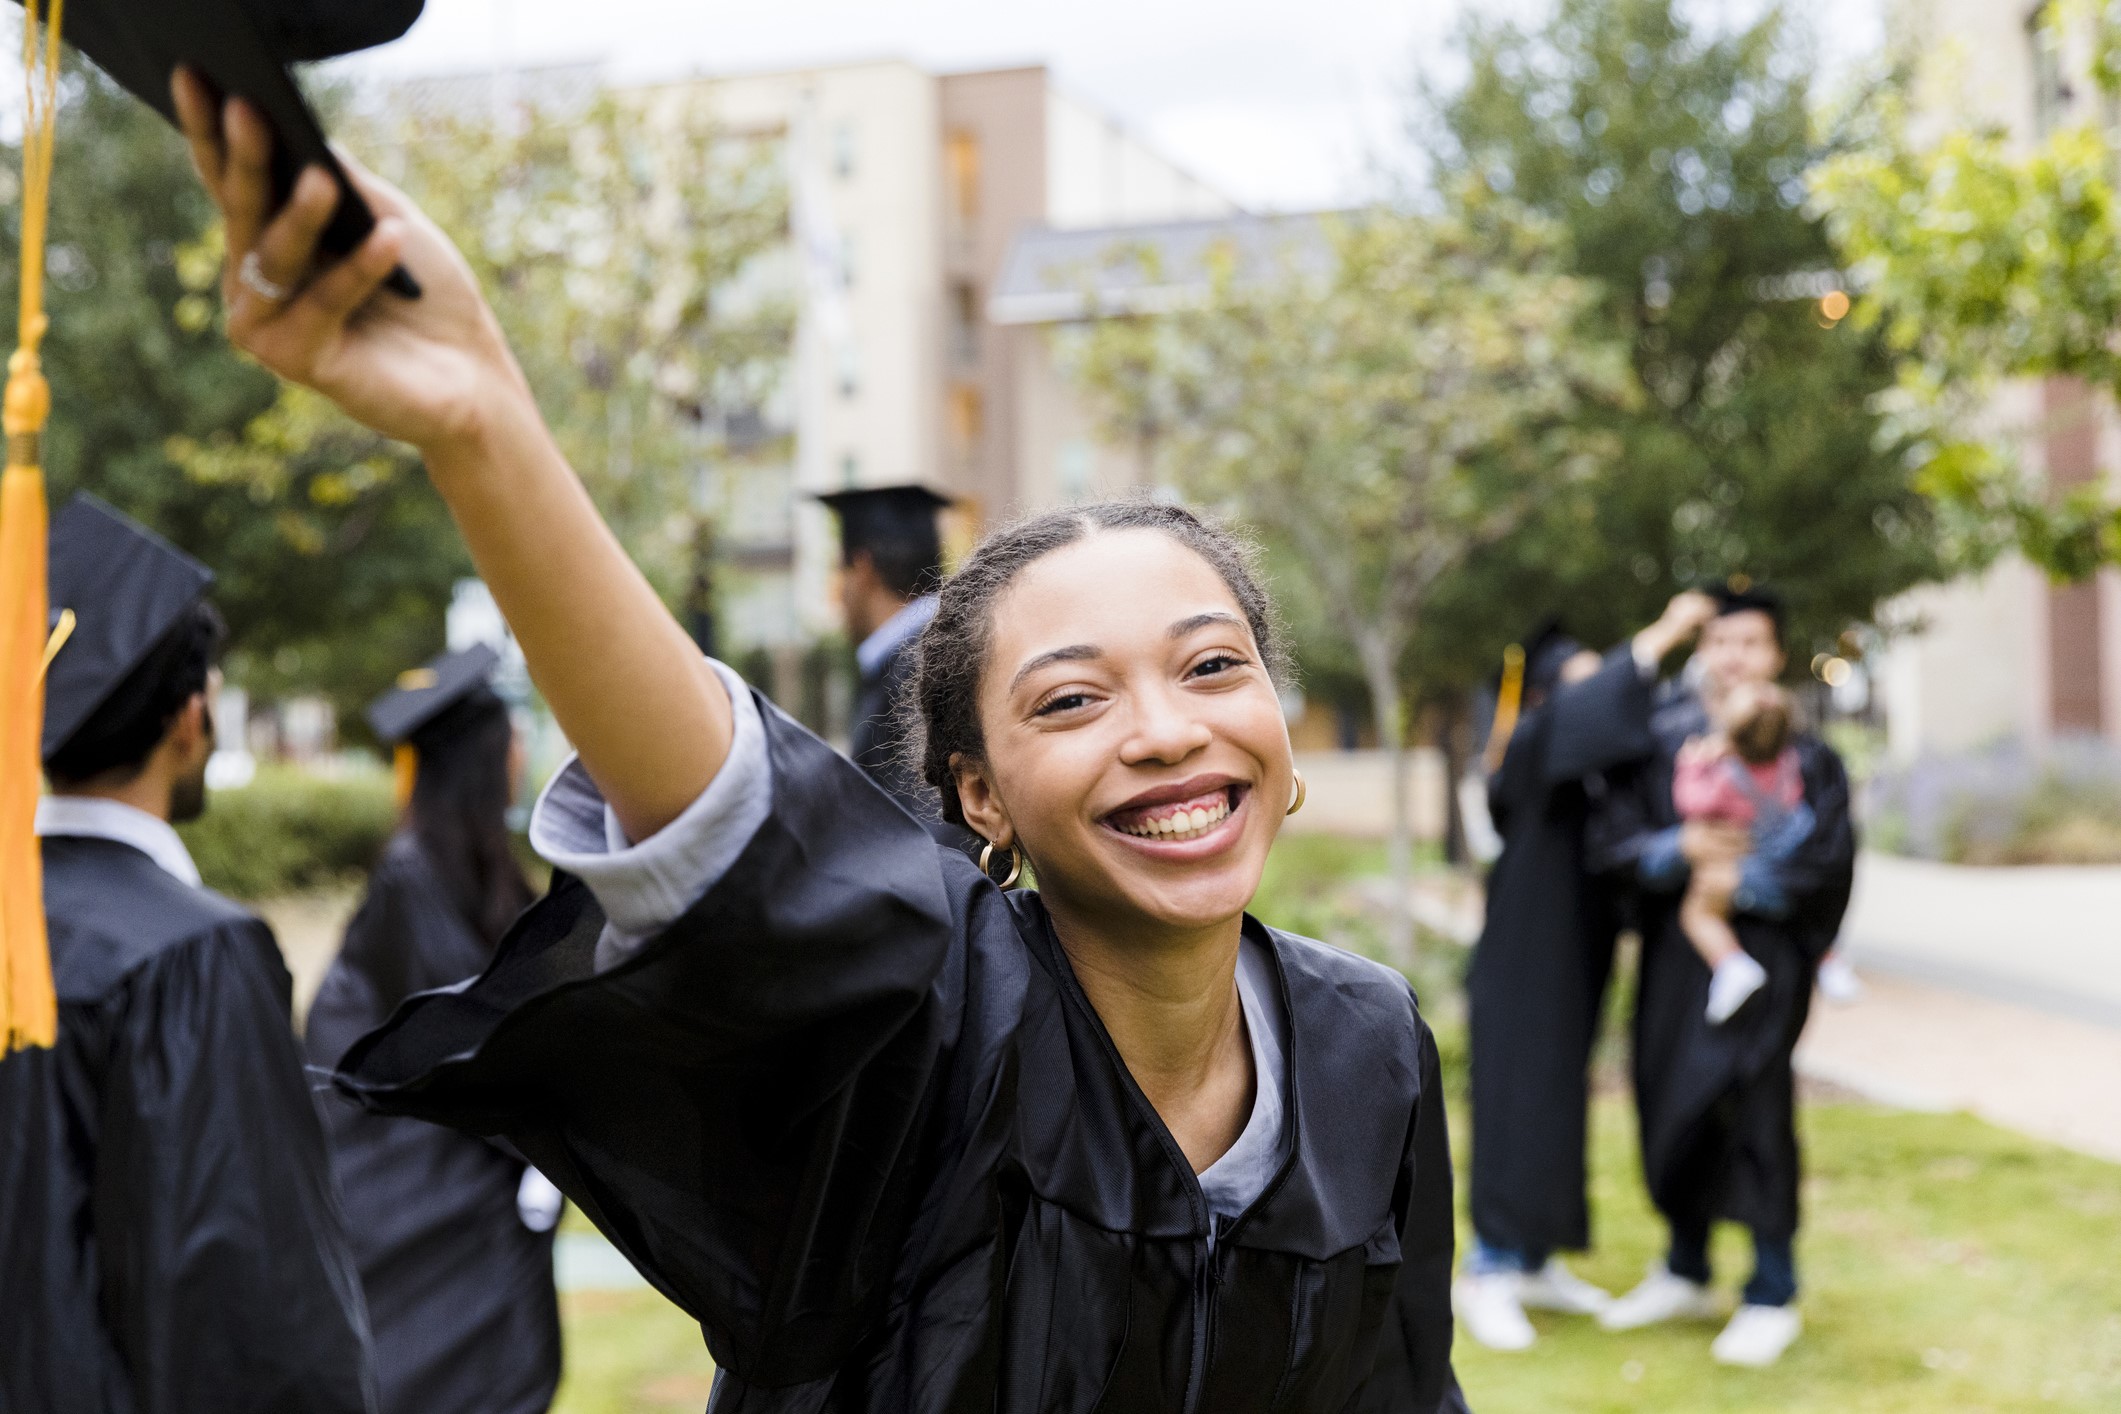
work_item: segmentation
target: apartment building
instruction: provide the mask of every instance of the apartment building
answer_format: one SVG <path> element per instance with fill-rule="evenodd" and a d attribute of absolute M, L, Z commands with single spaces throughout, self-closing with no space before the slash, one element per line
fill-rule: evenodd
<path fill-rule="evenodd" d="M 1895 605 L 1893 617 L 1917 630 L 1893 641 L 1876 672 L 1895 756 L 1968 750 L 2008 738 L 2035 745 L 2061 737 L 2091 735 L 2121 741 L 2121 577 L 2109 570 L 2087 585 L 2055 586 L 2023 559 L 2008 557 L 1983 575 L 1916 591 Z M 1950 85 L 1936 100 L 1953 123 L 1993 123 L 2027 141 L 2090 115 L 2103 98 L 2082 75 L 2086 56 L 2047 41 L 2036 23 L 2043 6 L 2024 0 L 1903 0 L 1892 14 L 1895 41 L 1940 59 Z M 1991 411 L 1996 424 L 2016 435 L 2022 465 L 2059 488 L 2112 478 L 2121 461 L 2121 423 L 2108 399 L 2069 379 L 2052 379 L 2004 389 Z"/>

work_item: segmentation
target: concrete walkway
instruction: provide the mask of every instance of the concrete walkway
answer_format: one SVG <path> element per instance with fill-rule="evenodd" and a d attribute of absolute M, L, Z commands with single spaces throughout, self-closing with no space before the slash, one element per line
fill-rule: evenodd
<path fill-rule="evenodd" d="M 1866 968 L 2055 1014 L 2121 1028 L 2121 868 L 2089 867 L 1969 868 L 1867 853 L 1860 861 L 1856 891 L 1841 940 L 1846 956 Z"/>

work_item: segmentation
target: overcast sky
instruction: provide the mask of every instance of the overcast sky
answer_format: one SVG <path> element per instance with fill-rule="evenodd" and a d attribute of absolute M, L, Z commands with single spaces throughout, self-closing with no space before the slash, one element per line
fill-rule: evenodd
<path fill-rule="evenodd" d="M 1011 0 L 590 0 L 427 0 L 425 15 L 407 38 L 360 61 L 398 72 L 437 72 L 598 59 L 629 78 L 767 69 L 854 59 L 901 57 L 940 70 L 1045 62 L 1063 86 L 1112 113 L 1177 160 L 1248 205 L 1264 208 L 1318 208 L 1361 195 L 1373 157 L 1393 143 L 1408 77 L 1420 65 L 1448 64 L 1446 39 L 1465 4 L 1523 12 L 1536 0 Z M 1843 54 L 1877 42 L 1877 0 L 1813 0 L 1826 50 Z M 1706 13 L 1746 12 L 1751 0 L 1701 0 Z"/>

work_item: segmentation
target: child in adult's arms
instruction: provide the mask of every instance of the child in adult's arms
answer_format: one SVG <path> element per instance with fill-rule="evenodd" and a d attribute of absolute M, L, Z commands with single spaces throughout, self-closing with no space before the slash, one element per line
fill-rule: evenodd
<path fill-rule="evenodd" d="M 1801 764 L 1792 740 L 1794 724 L 1789 697 L 1772 684 L 1742 684 L 1727 694 L 1716 717 L 1716 731 L 1687 742 L 1676 759 L 1672 801 L 1682 820 L 1742 828 L 1752 837 L 1754 855 L 1769 860 L 1782 859 L 1810 833 L 1813 821 L 1804 806 Z M 1707 1019 L 1718 1026 L 1733 1017 L 1767 980 L 1766 971 L 1744 949 L 1731 920 L 1733 891 L 1724 875 L 1700 871 L 1689 880 L 1679 918 L 1686 937 L 1712 972 L 1706 1008 Z"/>

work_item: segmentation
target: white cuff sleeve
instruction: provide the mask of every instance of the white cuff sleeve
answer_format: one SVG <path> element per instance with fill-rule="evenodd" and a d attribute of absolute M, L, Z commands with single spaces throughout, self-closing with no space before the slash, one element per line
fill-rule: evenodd
<path fill-rule="evenodd" d="M 647 840 L 631 843 L 577 757 L 570 757 L 542 792 L 532 814 L 528 838 L 538 854 L 556 867 L 576 876 L 588 887 L 608 919 L 595 956 L 599 971 L 617 964 L 680 917 L 728 871 L 771 811 L 771 776 L 760 712 L 743 679 L 726 665 L 710 660 L 728 693 L 733 708 L 734 734 L 728 757 L 712 781 L 679 816 Z"/>

